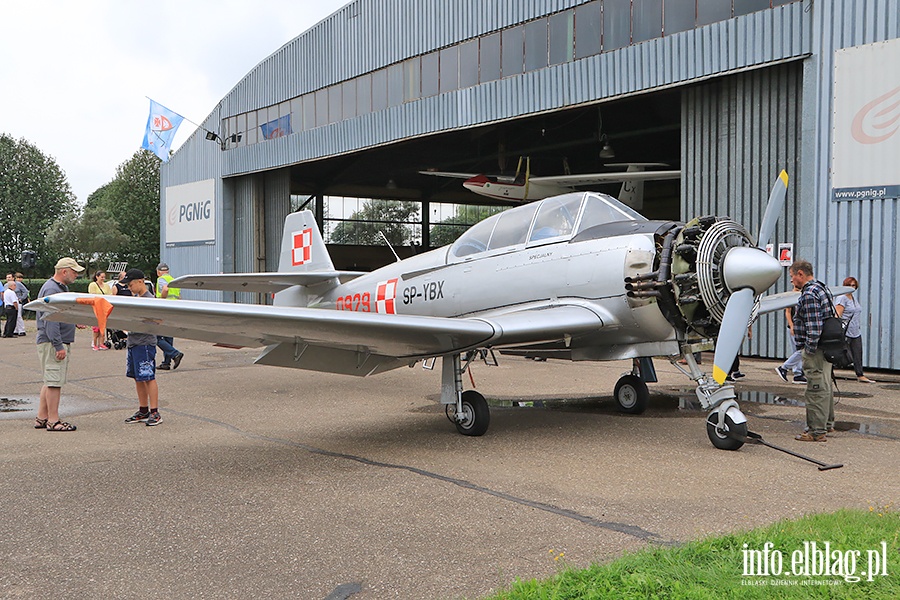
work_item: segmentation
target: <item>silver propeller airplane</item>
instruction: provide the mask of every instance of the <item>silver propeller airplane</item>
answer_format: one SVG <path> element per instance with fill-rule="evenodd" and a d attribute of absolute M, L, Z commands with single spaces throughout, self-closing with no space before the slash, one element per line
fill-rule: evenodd
<path fill-rule="evenodd" d="M 701 404 L 708 411 L 707 434 L 715 447 L 734 450 L 743 445 L 748 428 L 726 378 L 752 317 L 795 304 L 798 293 L 790 292 L 758 299 L 783 273 L 778 262 L 763 250 L 782 211 L 788 178 L 783 170 L 773 189 L 756 242 L 739 223 L 720 217 L 700 217 L 689 222 L 651 221 L 606 194 L 574 192 L 515 207 L 475 224 L 451 245 L 399 261 L 369 273 L 336 271 L 310 211 L 295 212 L 286 218 L 278 273 L 187 275 L 170 282 L 175 288 L 275 293 L 272 306 L 184 300 L 167 302 L 144 298 L 61 293 L 32 302 L 26 308 L 44 312 L 46 319 L 76 323 L 98 316 L 102 326 L 136 330 L 239 347 L 265 347 L 256 363 L 360 376 L 366 376 L 422 361 L 429 367 L 442 358 L 441 400 L 460 434 L 482 436 L 491 422 L 488 404 L 479 392 L 463 389 L 463 374 L 473 359 L 491 357 L 493 349 L 575 360 L 615 360 L 653 357 L 684 358 Z M 649 396 L 645 361 L 633 360 L 633 370 L 619 380 L 613 393 L 621 411 L 639 414 L 646 408 Z M 691 354 L 716 338 L 712 378 L 702 372 Z"/>

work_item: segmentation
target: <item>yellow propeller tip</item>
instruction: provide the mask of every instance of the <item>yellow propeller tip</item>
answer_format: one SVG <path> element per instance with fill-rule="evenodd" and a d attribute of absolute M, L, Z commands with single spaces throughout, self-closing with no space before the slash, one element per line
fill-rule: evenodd
<path fill-rule="evenodd" d="M 788 185 L 789 177 L 785 170 L 782 170 L 779 176 L 780 179 L 786 188 Z"/>
<path fill-rule="evenodd" d="M 725 380 L 727 376 L 727 373 L 719 367 L 714 365 L 713 370 L 713 377 L 716 382 L 721 385 Z"/>

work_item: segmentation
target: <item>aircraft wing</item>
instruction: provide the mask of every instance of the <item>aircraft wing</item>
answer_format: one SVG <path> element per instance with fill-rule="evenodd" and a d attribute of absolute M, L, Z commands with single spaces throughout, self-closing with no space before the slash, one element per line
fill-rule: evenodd
<path fill-rule="evenodd" d="M 663 171 L 649 171 L 619 172 L 584 174 L 551 176 L 533 176 L 528 179 L 533 183 L 543 183 L 564 186 L 583 186 L 598 183 L 605 183 L 629 181 L 643 181 L 677 179 L 681 176 L 681 170 L 667 170 Z"/>
<path fill-rule="evenodd" d="M 555 340 L 599 330 L 605 323 L 594 311 L 580 306 L 561 306 L 509 313 L 488 318 L 452 318 L 385 314 L 276 306 L 112 296 L 98 297 L 110 306 L 106 324 L 108 328 L 145 332 L 239 347 L 269 346 L 256 362 L 266 364 L 356 375 L 366 375 L 402 366 L 422 358 L 451 354 L 488 345 L 528 344 Z M 24 308 L 43 312 L 46 320 L 86 324 L 96 322 L 95 306 L 84 303 L 99 298 L 90 294 L 60 293 L 31 302 Z"/>
<path fill-rule="evenodd" d="M 469 179 L 475 177 L 479 175 L 479 173 L 469 173 L 451 172 L 429 171 L 419 171 L 420 174 L 443 177 L 452 178 L 465 179 Z"/>
<path fill-rule="evenodd" d="M 348 271 L 318 271 L 316 272 L 288 272 L 190 275 L 179 277 L 170 282 L 170 287 L 189 289 L 216 290 L 243 292 L 276 293 L 295 285 L 309 285 L 337 278 L 344 283 L 364 274 L 366 272 Z"/>

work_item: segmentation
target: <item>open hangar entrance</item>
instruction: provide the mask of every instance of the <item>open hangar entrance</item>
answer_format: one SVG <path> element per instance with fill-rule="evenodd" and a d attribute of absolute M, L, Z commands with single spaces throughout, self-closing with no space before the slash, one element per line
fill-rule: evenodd
<path fill-rule="evenodd" d="M 279 189 L 289 188 L 291 211 L 304 207 L 315 211 L 337 269 L 370 270 L 396 260 L 384 241 L 371 235 L 381 225 L 389 235 L 398 225 L 387 222 L 399 214 L 406 215 L 400 226 L 407 230 L 403 240 L 393 239 L 394 249 L 402 258 L 448 242 L 448 227 L 457 234 L 495 207 L 513 206 L 463 189 L 461 178 L 447 178 L 420 174 L 426 170 L 524 177 L 623 171 L 625 163 L 659 163 L 667 169 L 680 169 L 681 125 L 681 91 L 671 90 L 583 106 L 423 137 L 280 169 L 274 185 Z M 680 180 L 645 181 L 642 213 L 650 219 L 678 219 L 680 214 Z M 278 220 L 266 217 L 266 234 L 275 264 L 266 261 L 268 270 L 276 269 L 284 209 L 272 211 Z M 373 206 L 383 200 L 407 202 L 406 211 L 379 210 Z M 621 183 L 584 187 L 618 196 Z M 282 194 L 265 193 L 267 204 L 287 201 Z M 358 240 L 346 234 L 353 229 L 361 233 Z"/>
<path fill-rule="evenodd" d="M 462 180 L 419 174 L 423 170 L 514 175 L 518 169 L 522 178 L 527 164 L 531 176 L 621 171 L 626 163 L 661 163 L 682 171 L 681 180 L 645 181 L 642 214 L 651 219 L 681 220 L 709 214 L 729 215 L 755 232 L 775 175 L 784 167 L 792 178 L 784 217 L 776 227 L 779 241 L 794 241 L 801 193 L 802 71 L 800 60 L 714 78 L 684 86 L 416 138 L 282 168 L 224 180 L 234 199 L 234 272 L 277 271 L 284 217 L 291 212 L 305 207 L 315 212 L 337 269 L 370 270 L 396 260 L 377 231 L 383 230 L 401 258 L 448 243 L 447 229 L 458 234 L 491 211 L 508 205 L 463 189 Z M 387 201 L 406 203 L 405 213 L 376 206 Z M 617 197 L 621 184 L 589 186 Z M 600 156 L 608 145 L 614 156 Z M 362 240 L 346 234 L 355 228 Z"/>

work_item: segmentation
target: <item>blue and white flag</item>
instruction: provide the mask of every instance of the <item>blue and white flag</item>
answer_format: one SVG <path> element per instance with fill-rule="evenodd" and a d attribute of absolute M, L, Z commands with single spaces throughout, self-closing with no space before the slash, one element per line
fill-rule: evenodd
<path fill-rule="evenodd" d="M 260 127 L 264 140 L 273 139 L 292 134 L 291 123 L 291 115 L 289 114 L 260 125 Z"/>
<path fill-rule="evenodd" d="M 171 145 L 177 130 L 184 118 L 180 115 L 150 99 L 150 112 L 147 123 L 145 135 L 143 139 L 142 148 L 152 151 L 164 162 L 168 162 Z"/>

